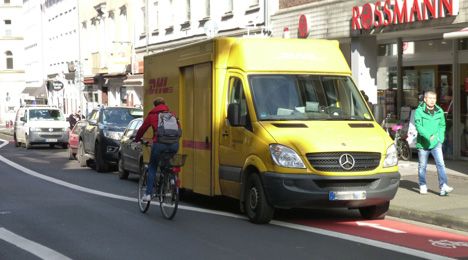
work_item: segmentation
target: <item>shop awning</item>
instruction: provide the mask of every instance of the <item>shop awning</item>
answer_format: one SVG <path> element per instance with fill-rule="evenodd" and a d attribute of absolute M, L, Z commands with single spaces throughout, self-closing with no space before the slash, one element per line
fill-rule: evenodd
<path fill-rule="evenodd" d="M 137 74 L 135 75 L 129 75 L 128 74 L 127 79 L 126 78 L 123 82 L 123 86 L 130 87 L 142 87 L 143 85 L 143 74 Z"/>
<path fill-rule="evenodd" d="M 462 29 L 457 31 L 446 33 L 443 34 L 443 38 L 446 39 L 455 39 L 464 38 L 468 38 L 468 27 L 466 27 Z"/>

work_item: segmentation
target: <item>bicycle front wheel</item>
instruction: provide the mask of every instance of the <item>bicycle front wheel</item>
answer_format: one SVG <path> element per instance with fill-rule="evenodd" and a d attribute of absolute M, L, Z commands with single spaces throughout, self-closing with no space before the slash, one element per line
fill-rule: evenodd
<path fill-rule="evenodd" d="M 174 218 L 178 208 L 179 196 L 179 190 L 176 183 L 177 183 L 176 176 L 172 174 L 166 174 L 160 190 L 159 197 L 160 207 L 163 217 L 170 220 L 170 219 Z"/>
<path fill-rule="evenodd" d="M 146 168 L 145 170 L 141 175 L 139 179 L 138 186 L 138 202 L 140 211 L 143 213 L 147 212 L 147 209 L 148 211 L 150 205 L 150 201 L 143 201 L 142 198 L 145 194 L 146 191 L 147 181 L 148 170 Z"/>

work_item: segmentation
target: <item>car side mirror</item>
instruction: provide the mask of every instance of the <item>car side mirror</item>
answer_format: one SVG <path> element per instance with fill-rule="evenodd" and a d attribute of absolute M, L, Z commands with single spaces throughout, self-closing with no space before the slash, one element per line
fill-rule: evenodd
<path fill-rule="evenodd" d="M 232 126 L 239 126 L 240 124 L 240 119 L 239 115 L 240 109 L 240 104 L 236 103 L 230 103 L 228 107 L 228 118 L 227 118 L 229 122 Z"/>
<path fill-rule="evenodd" d="M 87 122 L 89 122 L 89 124 L 95 126 L 93 125 L 97 125 L 97 120 L 95 119 L 91 119 Z"/>

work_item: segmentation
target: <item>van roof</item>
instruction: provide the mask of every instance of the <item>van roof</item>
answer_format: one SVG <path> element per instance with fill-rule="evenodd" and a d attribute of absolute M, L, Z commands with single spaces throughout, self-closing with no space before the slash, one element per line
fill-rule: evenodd
<path fill-rule="evenodd" d="M 315 73 L 340 74 L 351 75 L 350 69 L 339 47 L 339 42 L 335 40 L 311 39 L 293 39 L 271 38 L 217 38 L 216 48 L 219 58 L 216 62 L 216 67 L 224 67 L 237 68 L 253 72 L 294 72 Z"/>

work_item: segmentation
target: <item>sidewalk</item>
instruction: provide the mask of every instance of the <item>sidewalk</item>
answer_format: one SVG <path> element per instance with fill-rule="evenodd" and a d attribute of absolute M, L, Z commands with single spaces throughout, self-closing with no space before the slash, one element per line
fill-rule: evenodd
<path fill-rule="evenodd" d="M 418 163 L 413 154 L 413 161 L 399 161 L 399 168 L 401 175 L 400 187 L 394 199 L 391 201 L 388 215 L 394 217 L 412 220 L 468 232 L 468 161 L 457 161 L 447 160 L 446 165 L 449 185 L 454 187 L 454 191 L 448 196 L 443 197 L 439 196 L 439 191 L 436 166 L 431 158 L 427 168 L 427 183 L 429 190 L 428 195 L 419 195 L 419 189 L 417 171 Z M 13 128 L 8 129 L 0 127 L 0 133 L 12 135 Z"/>
<path fill-rule="evenodd" d="M 418 165 L 417 158 L 415 158 L 411 161 L 399 161 L 399 168 L 401 175 L 400 185 L 397 194 L 390 204 L 389 216 L 413 220 L 426 223 L 464 231 L 468 233 L 468 161 L 461 161 L 449 160 L 445 161 L 448 180 L 448 184 L 455 189 L 447 196 L 441 197 L 439 194 L 437 170 L 432 159 L 429 160 L 426 176 L 429 191 L 427 195 L 419 195 L 419 189 L 417 169 Z"/>

